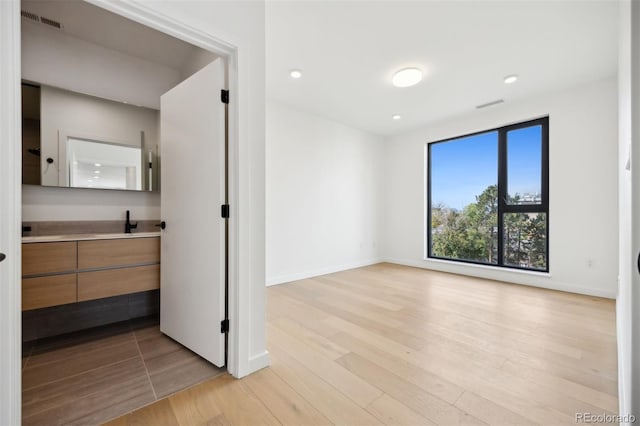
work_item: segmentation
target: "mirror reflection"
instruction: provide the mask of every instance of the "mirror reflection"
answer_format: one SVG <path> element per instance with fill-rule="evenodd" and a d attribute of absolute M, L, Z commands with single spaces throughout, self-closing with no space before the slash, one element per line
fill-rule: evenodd
<path fill-rule="evenodd" d="M 34 185 L 143 191 L 156 191 L 159 187 L 159 163 L 158 152 L 159 112 L 154 109 L 137 106 L 30 82 L 24 82 L 22 86 L 23 147 L 23 183 Z"/>
<path fill-rule="evenodd" d="M 137 190 L 142 190 L 142 148 L 74 138 L 68 138 L 66 148 L 67 156 L 68 182 L 70 187 Z"/>

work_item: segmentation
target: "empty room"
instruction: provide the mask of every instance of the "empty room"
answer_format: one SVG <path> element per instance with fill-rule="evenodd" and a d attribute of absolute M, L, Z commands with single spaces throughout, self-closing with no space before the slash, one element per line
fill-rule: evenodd
<path fill-rule="evenodd" d="M 0 108 L 0 425 L 505 425 L 636 424 L 640 411 L 640 178 L 632 166 L 640 161 L 640 4 L 632 0 L 412 1 L 282 0 L 195 1 L 8 0 L 0 2 L 1 90 Z"/>

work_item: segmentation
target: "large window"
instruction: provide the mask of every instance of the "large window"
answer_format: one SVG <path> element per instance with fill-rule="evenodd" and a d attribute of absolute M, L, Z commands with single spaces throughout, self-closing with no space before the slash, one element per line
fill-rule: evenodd
<path fill-rule="evenodd" d="M 427 257 L 548 272 L 548 117 L 496 129 L 428 144 L 428 176 Z"/>

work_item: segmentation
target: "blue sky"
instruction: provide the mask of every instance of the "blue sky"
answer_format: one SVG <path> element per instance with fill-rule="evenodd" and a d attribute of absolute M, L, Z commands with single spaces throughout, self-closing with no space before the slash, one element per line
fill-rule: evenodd
<path fill-rule="evenodd" d="M 431 169 L 432 206 L 441 203 L 454 208 L 461 209 L 468 204 L 475 202 L 475 196 L 491 185 L 497 185 L 498 132 L 489 132 L 431 145 Z M 541 157 L 540 146 L 541 126 L 536 126 L 511 131 L 507 134 L 509 194 L 535 192 L 540 191 L 540 171 Z"/>

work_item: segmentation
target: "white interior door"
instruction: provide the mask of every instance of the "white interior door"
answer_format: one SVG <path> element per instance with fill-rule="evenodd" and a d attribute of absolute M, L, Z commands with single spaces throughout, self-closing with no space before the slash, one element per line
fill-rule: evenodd
<path fill-rule="evenodd" d="M 224 335 L 220 328 L 224 313 L 224 251 L 225 243 L 224 220 L 221 216 L 221 206 L 224 202 L 225 174 L 225 109 L 220 97 L 225 81 L 225 68 L 222 59 L 218 59 L 161 96 L 161 216 L 167 227 L 162 231 L 161 298 L 160 324 L 161 331 L 217 366 L 223 366 L 225 361 Z"/>

